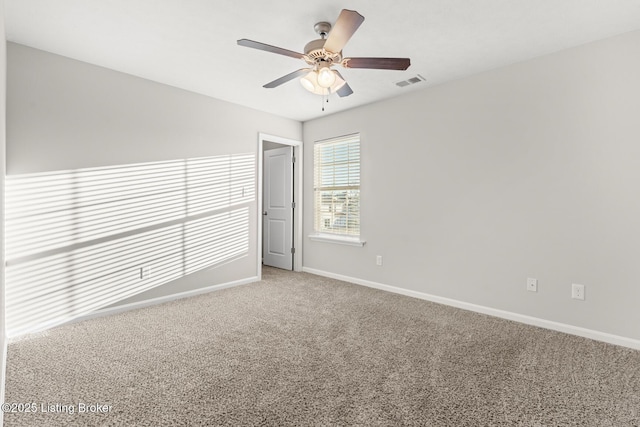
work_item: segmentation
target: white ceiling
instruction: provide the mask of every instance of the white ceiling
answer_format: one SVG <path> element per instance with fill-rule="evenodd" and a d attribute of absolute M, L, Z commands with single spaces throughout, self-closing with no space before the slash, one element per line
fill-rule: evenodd
<path fill-rule="evenodd" d="M 5 0 L 7 39 L 11 41 L 282 116 L 302 121 L 402 94 L 415 90 L 640 28 L 640 0 L 428 0 L 360 1 L 239 0 Z M 312 29 L 316 22 L 325 20 L 333 23 L 342 8 L 357 10 L 366 20 L 344 49 L 344 56 L 410 57 L 412 65 L 406 72 L 356 69 L 340 70 L 355 93 L 345 98 L 332 97 L 324 114 L 321 110 L 321 98 L 308 92 L 295 80 L 274 89 L 263 89 L 262 85 L 303 66 L 301 60 L 237 46 L 236 39 L 246 38 L 300 52 L 306 43 L 318 37 Z M 397 87 L 394 83 L 417 75 L 423 75 L 427 81 L 404 88 Z"/>

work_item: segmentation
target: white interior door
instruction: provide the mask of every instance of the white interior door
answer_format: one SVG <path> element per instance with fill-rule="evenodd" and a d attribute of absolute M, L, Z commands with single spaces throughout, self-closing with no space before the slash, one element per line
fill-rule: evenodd
<path fill-rule="evenodd" d="M 293 270 L 293 152 L 293 147 L 286 146 L 282 148 L 268 150 L 264 152 L 263 225 L 263 264 L 289 270 Z"/>

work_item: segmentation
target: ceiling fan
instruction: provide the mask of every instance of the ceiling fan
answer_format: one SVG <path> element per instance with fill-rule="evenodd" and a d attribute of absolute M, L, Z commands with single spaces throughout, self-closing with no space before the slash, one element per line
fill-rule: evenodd
<path fill-rule="evenodd" d="M 313 93 L 324 96 L 335 92 L 341 97 L 349 96 L 354 92 L 340 73 L 331 67 L 338 64 L 345 68 L 381 69 L 394 70 L 406 70 L 410 65 L 410 58 L 351 57 L 343 58 L 342 53 L 343 48 L 364 21 L 364 17 L 355 11 L 343 9 L 333 27 L 327 22 L 320 22 L 314 25 L 314 29 L 322 38 L 309 42 L 304 49 L 304 54 L 258 42 L 246 39 L 237 40 L 238 45 L 283 55 L 304 60 L 310 66 L 293 72 L 264 85 L 265 88 L 274 88 L 298 77 L 303 87 Z"/>

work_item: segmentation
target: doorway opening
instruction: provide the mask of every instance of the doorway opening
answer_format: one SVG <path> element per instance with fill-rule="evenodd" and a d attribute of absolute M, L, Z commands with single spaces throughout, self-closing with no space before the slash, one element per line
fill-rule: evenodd
<path fill-rule="evenodd" d="M 301 271 L 302 267 L 302 142 L 285 138 L 260 133 L 258 148 L 258 213 L 257 276 L 261 278 L 262 265 L 275 267 L 287 270 Z"/>

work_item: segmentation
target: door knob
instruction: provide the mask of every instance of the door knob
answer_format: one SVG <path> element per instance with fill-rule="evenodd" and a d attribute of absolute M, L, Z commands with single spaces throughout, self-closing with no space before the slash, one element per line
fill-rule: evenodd
<path fill-rule="evenodd" d="M 267 211 L 264 211 L 263 214 L 265 216 L 267 216 Z"/>

